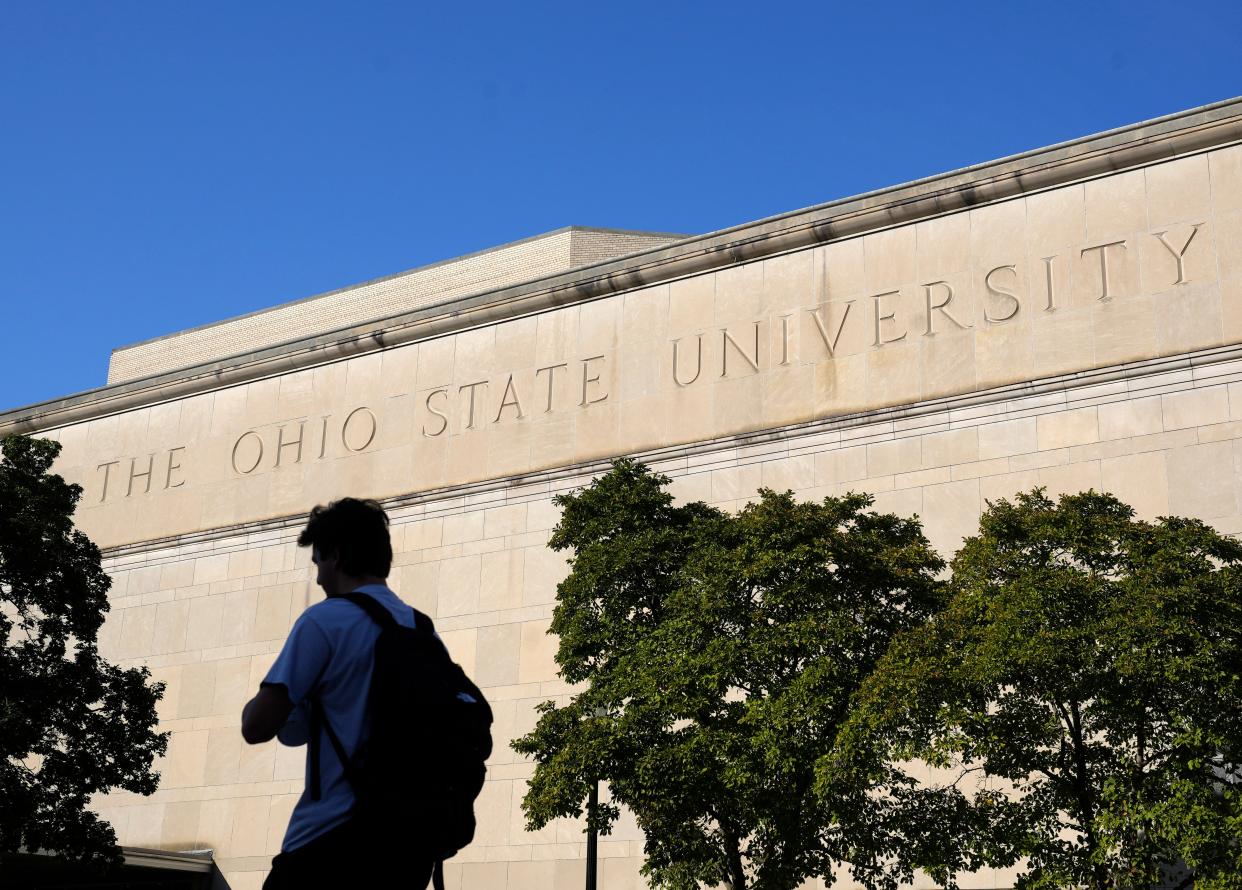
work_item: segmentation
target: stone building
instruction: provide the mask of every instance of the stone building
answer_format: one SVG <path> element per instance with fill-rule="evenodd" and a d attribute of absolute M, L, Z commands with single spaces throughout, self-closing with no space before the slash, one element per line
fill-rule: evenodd
<path fill-rule="evenodd" d="M 167 687 L 160 718 L 172 735 L 159 792 L 148 798 L 115 794 L 98 803 L 126 846 L 173 851 L 208 849 L 231 888 L 258 888 L 302 786 L 303 750 L 241 744 L 239 715 L 300 611 L 317 596 L 307 555 L 293 543 L 310 506 L 349 493 L 382 499 L 393 518 L 395 590 L 435 617 L 449 648 L 495 702 L 497 746 L 481 801 L 479 837 L 448 873 L 455 888 L 571 888 L 582 880 L 583 834 L 571 823 L 526 833 L 519 805 L 530 769 L 505 743 L 533 725 L 535 703 L 562 693 L 547 629 L 564 560 L 544 546 L 558 514 L 550 499 L 583 484 L 615 455 L 637 455 L 674 479 L 677 495 L 735 508 L 763 485 L 812 498 L 856 489 L 875 493 L 877 508 L 922 516 L 931 540 L 947 557 L 974 528 L 985 501 L 1043 484 L 1053 493 L 1091 488 L 1110 490 L 1148 517 L 1169 513 L 1199 516 L 1227 532 L 1242 532 L 1242 100 L 1235 100 L 698 237 L 573 228 L 115 351 L 106 387 L 0 414 L 0 432 L 34 432 L 62 442 L 59 471 L 86 489 L 77 522 L 102 548 L 115 585 L 100 648 L 122 664 L 146 664 Z M 638 888 L 642 838 L 631 823 L 600 842 L 604 889 Z M 982 873 L 971 880 L 978 887 L 1008 886 L 1007 875 Z"/>

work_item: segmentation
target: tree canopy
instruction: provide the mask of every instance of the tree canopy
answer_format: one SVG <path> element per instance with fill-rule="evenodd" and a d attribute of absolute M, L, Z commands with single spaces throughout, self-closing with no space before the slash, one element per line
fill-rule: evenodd
<path fill-rule="evenodd" d="M 114 788 L 148 795 L 156 789 L 157 775 L 150 770 L 155 757 L 165 752 L 166 735 L 156 733 L 155 705 L 163 685 L 150 683 L 146 668 L 121 669 L 102 660 L 96 647 L 97 635 L 109 606 L 106 595 L 111 582 L 102 569 L 98 547 L 73 526 L 72 517 L 82 490 L 49 471 L 61 448 L 56 442 L 12 435 L 0 441 L 0 637 L 4 641 L 0 665 L 0 853 L 46 850 L 72 857 L 114 862 L 119 857 L 114 830 L 87 808 L 91 795 Z"/>
<path fill-rule="evenodd" d="M 1037 490 L 988 505 L 979 529 L 952 561 L 951 598 L 942 614 L 898 638 L 863 685 L 833 754 L 821 760 L 818 786 L 834 815 L 867 837 L 850 851 L 873 886 L 891 886 L 920 868 L 953 887 L 956 873 L 982 866 L 1019 867 L 1019 887 L 1147 888 L 1160 882 L 1162 868 L 1184 859 L 1199 890 L 1242 887 L 1242 772 L 1242 545 L 1194 519 L 1135 520 L 1132 509 L 1108 495 L 1091 492 L 1051 499 Z"/>
<path fill-rule="evenodd" d="M 549 546 L 570 552 L 571 572 L 560 585 L 551 630 L 559 636 L 558 663 L 563 677 L 580 688 L 565 704 L 543 703 L 536 728 L 512 746 L 535 759 L 536 768 L 523 804 L 530 828 L 539 828 L 558 816 L 580 816 L 594 780 L 607 780 L 614 800 L 586 814 L 589 821 L 606 832 L 623 804 L 633 812 L 646 837 L 646 874 L 652 883 L 675 889 L 724 884 L 733 888 L 793 888 L 810 876 L 829 875 L 843 842 L 813 790 L 815 763 L 829 751 L 852 696 L 895 634 L 920 624 L 942 601 L 941 560 L 930 548 L 917 520 L 870 512 L 870 496 L 853 494 L 808 504 L 768 490 L 734 516 L 697 501 L 678 506 L 665 487 L 670 480 L 624 459 L 587 488 L 556 499 L 563 513 Z"/>

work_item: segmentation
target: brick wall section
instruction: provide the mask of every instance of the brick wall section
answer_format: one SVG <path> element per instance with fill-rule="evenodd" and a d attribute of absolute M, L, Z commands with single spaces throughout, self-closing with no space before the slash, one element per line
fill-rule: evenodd
<path fill-rule="evenodd" d="M 269 309 L 116 349 L 112 352 L 107 383 L 113 384 L 207 362 L 457 298 L 538 278 L 677 241 L 679 235 L 570 227 L 543 235 L 333 292 L 285 304 Z"/>

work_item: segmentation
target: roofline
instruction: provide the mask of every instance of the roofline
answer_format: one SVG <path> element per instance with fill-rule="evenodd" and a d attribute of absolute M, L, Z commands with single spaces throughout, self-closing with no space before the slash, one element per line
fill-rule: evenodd
<path fill-rule="evenodd" d="M 879 230 L 1242 142 L 1242 98 L 1235 98 L 953 171 L 790 212 L 602 262 L 395 315 L 173 371 L 135 379 L 0 413 L 0 435 L 44 430 L 310 367 L 569 305 Z"/>
<path fill-rule="evenodd" d="M 249 312 L 129 343 L 113 348 L 111 354 L 214 327 L 328 297 L 470 259 L 570 232 L 583 232 L 654 237 L 680 240 L 690 236 L 683 233 L 671 233 L 588 226 L 569 225 L 546 232 L 508 242 L 394 273 L 366 280 L 309 296 L 290 300 Z"/>

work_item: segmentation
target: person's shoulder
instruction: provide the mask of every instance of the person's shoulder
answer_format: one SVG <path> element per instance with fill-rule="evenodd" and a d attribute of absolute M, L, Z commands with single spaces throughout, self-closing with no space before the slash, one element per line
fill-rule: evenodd
<path fill-rule="evenodd" d="M 365 613 L 355 604 L 346 599 L 338 597 L 329 597 L 306 608 L 303 612 L 299 620 L 311 623 L 324 630 L 338 627 L 367 617 Z"/>

